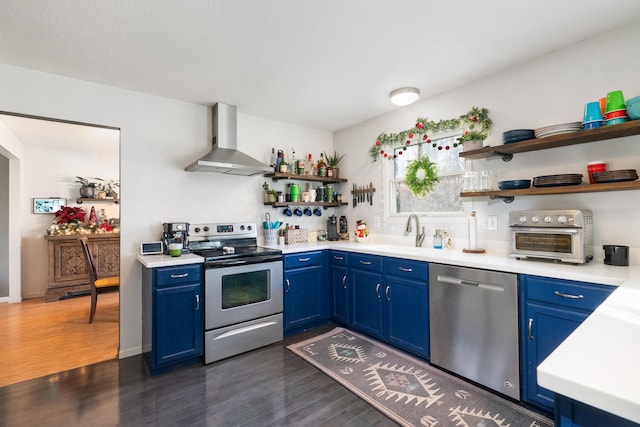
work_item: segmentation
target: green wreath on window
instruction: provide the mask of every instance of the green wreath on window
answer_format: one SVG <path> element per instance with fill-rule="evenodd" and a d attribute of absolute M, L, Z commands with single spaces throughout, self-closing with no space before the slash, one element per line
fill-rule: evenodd
<path fill-rule="evenodd" d="M 414 195 L 424 197 L 427 193 L 431 193 L 438 180 L 438 169 L 436 164 L 430 160 L 428 156 L 423 156 L 409 163 L 405 177 L 405 184 Z"/>

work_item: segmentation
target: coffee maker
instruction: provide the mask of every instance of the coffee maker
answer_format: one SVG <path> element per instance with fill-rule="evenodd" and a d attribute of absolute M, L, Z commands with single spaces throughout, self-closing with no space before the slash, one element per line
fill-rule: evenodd
<path fill-rule="evenodd" d="M 331 215 L 327 221 L 328 240 L 331 241 L 335 241 L 339 240 L 340 237 L 338 231 L 338 222 L 335 216 L 336 215 Z"/>
<path fill-rule="evenodd" d="M 167 255 L 169 252 L 169 245 L 173 243 L 179 243 L 182 247 L 182 253 L 189 253 L 188 243 L 188 239 L 189 223 L 163 223 L 163 228 L 162 239 L 164 246 L 164 251 Z"/>
<path fill-rule="evenodd" d="M 348 225 L 346 216 L 340 216 L 339 222 L 339 226 L 340 240 L 349 240 Z"/>

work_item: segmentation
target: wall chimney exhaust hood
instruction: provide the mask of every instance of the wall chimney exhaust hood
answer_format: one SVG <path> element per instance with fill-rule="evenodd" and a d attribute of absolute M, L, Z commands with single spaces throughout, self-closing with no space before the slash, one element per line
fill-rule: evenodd
<path fill-rule="evenodd" d="M 212 151 L 193 163 L 186 167 L 184 171 L 195 172 L 203 172 L 250 176 L 274 171 L 270 166 L 261 162 L 256 159 L 237 150 L 237 110 L 236 106 L 218 103 L 213 106 L 213 147 Z"/>

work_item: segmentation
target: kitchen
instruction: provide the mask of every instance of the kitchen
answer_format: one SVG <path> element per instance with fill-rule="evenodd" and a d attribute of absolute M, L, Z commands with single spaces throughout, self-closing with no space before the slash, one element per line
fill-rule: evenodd
<path fill-rule="evenodd" d="M 122 235 L 121 248 L 122 306 L 120 352 L 122 358 L 141 353 L 141 309 L 140 266 L 135 259 L 140 243 L 156 237 L 163 222 L 183 221 L 206 222 L 223 207 L 225 217 L 240 217 L 252 211 L 256 222 L 266 210 L 262 202 L 262 179 L 184 173 L 184 167 L 210 150 L 210 106 L 187 103 L 2 64 L 0 68 L 2 94 L 1 110 L 114 126 L 121 129 Z M 254 157 L 267 161 L 272 147 L 280 147 L 285 140 L 300 153 L 338 150 L 346 155 L 340 167 L 351 183 L 372 183 L 377 190 L 373 208 L 366 205 L 335 209 L 348 215 L 350 225 L 360 218 L 367 218 L 372 236 L 379 235 L 397 236 L 403 243 L 412 244 L 413 236 L 403 236 L 405 218 L 385 217 L 381 163 L 370 163 L 366 150 L 379 133 L 403 130 L 413 125 L 416 117 L 427 116 L 436 120 L 457 116 L 475 105 L 486 106 L 491 112 L 495 125 L 491 138 L 497 142 L 503 130 L 525 127 L 533 128 L 580 119 L 584 102 L 620 88 L 630 97 L 640 93 L 632 71 L 638 68 L 638 58 L 630 55 L 639 36 L 637 21 L 573 46 L 541 56 L 526 63 L 488 75 L 464 86 L 428 98 L 413 105 L 334 132 L 267 119 L 250 113 L 239 106 L 238 125 L 239 148 Z M 593 210 L 595 221 L 595 246 L 605 243 L 627 244 L 631 247 L 632 263 L 636 263 L 639 245 L 635 236 L 640 225 L 640 215 L 633 191 L 518 198 L 509 206 L 500 201 L 474 200 L 464 202 L 481 217 L 498 216 L 498 230 L 479 229 L 479 241 L 500 246 L 507 241 L 507 213 L 517 209 L 566 208 L 580 207 Z M 605 159 L 616 169 L 637 168 L 638 151 L 633 137 L 615 142 L 620 154 L 614 154 L 607 143 L 586 144 L 576 148 L 567 147 L 550 153 L 542 151 L 517 157 L 509 164 L 487 159 L 474 162 L 478 169 L 491 168 L 507 180 L 565 171 L 578 172 L 591 160 Z M 455 248 L 461 248 L 466 238 L 466 218 L 451 220 L 428 216 L 420 220 L 427 226 L 427 237 L 440 223 L 449 227 Z M 616 63 L 616 67 L 603 70 L 599 64 Z M 318 227 L 322 219 L 300 224 Z M 14 236 L 13 245 L 19 246 L 19 236 Z M 597 62 L 589 54 L 598 51 Z M 69 101 L 70 92 L 79 102 Z"/>

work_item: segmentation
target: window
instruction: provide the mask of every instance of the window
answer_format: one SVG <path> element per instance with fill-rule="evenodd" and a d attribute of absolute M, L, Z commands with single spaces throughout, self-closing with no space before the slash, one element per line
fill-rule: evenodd
<path fill-rule="evenodd" d="M 390 210 L 390 215 L 416 212 L 439 213 L 460 213 L 464 211 L 460 196 L 465 168 L 464 158 L 459 157 L 459 153 L 462 149 L 462 145 L 453 146 L 459 134 L 431 140 L 431 143 L 423 143 L 401 147 L 394 149 L 395 159 L 388 163 L 393 163 L 393 169 L 390 173 L 392 177 L 389 183 L 391 205 Z M 428 194 L 424 197 L 416 196 L 403 184 L 408 164 L 422 155 L 427 155 L 432 162 L 437 164 L 439 172 L 439 180 L 435 187 L 433 192 Z"/>

